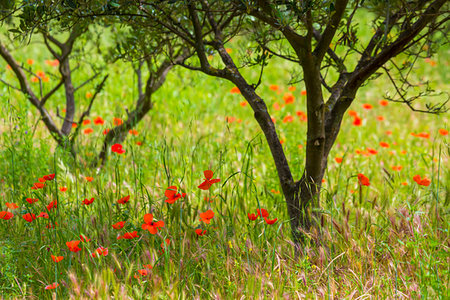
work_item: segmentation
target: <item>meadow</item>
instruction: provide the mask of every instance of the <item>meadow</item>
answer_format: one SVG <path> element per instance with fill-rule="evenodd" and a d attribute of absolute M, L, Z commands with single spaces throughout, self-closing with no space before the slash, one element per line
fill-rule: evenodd
<path fill-rule="evenodd" d="M 344 120 L 341 133 L 331 153 L 321 195 L 322 233 L 310 233 L 300 256 L 295 256 L 286 208 L 270 151 L 249 107 L 236 89 L 228 83 L 177 67 L 169 73 L 166 83 L 153 96 L 153 108 L 147 116 L 127 137 L 121 148 L 116 146 L 103 167 L 93 166 L 106 130 L 124 118 L 137 97 L 136 78 L 129 63 L 119 61 L 107 64 L 103 72 L 110 74 L 105 86 L 94 103 L 76 144 L 77 160 L 57 146 L 40 121 L 37 112 L 19 92 L 0 83 L 0 298 L 60 299 L 171 299 L 175 298 L 260 299 L 410 299 L 449 299 L 449 178 L 448 114 L 437 115 L 414 113 L 404 105 L 384 100 L 384 95 L 394 92 L 386 77 L 380 77 L 362 88 Z M 267 102 L 294 173 L 302 174 L 306 133 L 305 93 L 302 83 L 290 84 L 293 66 L 274 58 L 267 67 L 259 91 Z M 431 58 L 418 59 L 414 79 L 428 81 L 436 91 L 449 92 L 449 50 L 444 47 Z M 35 72 L 42 71 L 50 77 L 42 86 L 46 90 L 57 80 L 52 74 L 57 69 L 48 62 L 51 58 L 38 40 L 14 52 L 15 56 Z M 91 82 L 77 92 L 77 104 L 86 107 L 96 85 Z M 46 105 L 51 114 L 64 107 L 64 95 L 60 92 Z M 94 72 L 86 67 L 74 73 L 74 82 L 81 82 Z M 14 83 L 14 76 L 1 60 L 0 77 Z M 363 174 L 370 182 L 362 185 L 357 174 Z M 238 46 L 230 45 L 230 52 L 239 56 Z M 247 74 L 258 76 L 257 71 L 250 69 Z"/>

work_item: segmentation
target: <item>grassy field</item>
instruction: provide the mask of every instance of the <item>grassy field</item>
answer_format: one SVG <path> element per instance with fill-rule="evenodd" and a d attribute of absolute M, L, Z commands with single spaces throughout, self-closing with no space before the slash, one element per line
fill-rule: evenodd
<path fill-rule="evenodd" d="M 449 299 L 449 181 L 448 114 L 438 116 L 414 113 L 402 104 L 380 101 L 392 88 L 384 76 L 362 88 L 343 123 L 342 130 L 330 156 L 321 199 L 323 218 L 322 246 L 316 245 L 317 234 L 312 233 L 299 258 L 295 258 L 285 204 L 269 149 L 249 107 L 229 83 L 181 69 L 172 70 L 164 86 L 153 96 L 154 108 L 123 144 L 124 154 L 112 153 L 103 170 L 90 167 L 100 149 L 104 130 L 112 126 L 113 118 L 124 118 L 137 97 L 135 77 L 129 64 L 118 62 L 104 69 L 110 76 L 104 89 L 94 103 L 88 124 L 84 125 L 77 144 L 78 165 L 56 146 L 40 121 L 37 112 L 20 93 L 0 84 L 0 210 L 15 215 L 10 219 L 0 219 L 0 294 L 2 298 L 36 298 L 117 299 L 168 298 L 271 299 L 275 298 L 380 299 Z M 306 129 L 303 113 L 306 109 L 303 83 L 289 86 L 293 67 L 274 58 L 267 68 L 259 91 L 266 101 L 274 118 L 294 174 L 299 178 L 302 174 Z M 418 61 L 414 76 L 418 80 L 429 80 L 437 91 L 449 91 L 449 49 L 443 49 L 430 59 Z M 50 75 L 43 88 L 49 90 L 58 80 L 51 75 L 56 69 L 44 62 L 51 58 L 36 41 L 15 52 L 15 56 L 35 71 L 41 70 Z M 78 113 L 87 106 L 95 85 L 91 83 L 77 92 Z M 199 189 L 205 170 L 212 170 L 219 181 L 206 190 Z M 53 115 L 65 105 L 63 93 L 59 92 L 46 106 Z M 187 195 L 167 204 L 166 189 L 175 185 L 179 192 Z M 14 83 L 14 79 L 3 60 L 0 64 L 0 78 Z M 88 67 L 78 70 L 73 80 L 80 83 L 93 72 Z M 252 221 L 248 216 L 266 208 L 273 225 L 259 217 Z M 30 189 L 39 179 L 54 173 L 56 178 L 47 177 L 44 188 Z M 370 186 L 359 186 L 357 176 L 360 172 L 370 180 Z M 104 125 L 93 124 L 95 117 L 103 117 Z M 362 121 L 359 126 L 353 125 L 355 112 Z M 413 180 L 417 174 L 431 181 Z M 256 70 L 249 70 L 249 75 L 257 78 Z M 234 56 L 240 52 L 231 46 Z M 26 220 L 32 213 L 38 218 Z"/>

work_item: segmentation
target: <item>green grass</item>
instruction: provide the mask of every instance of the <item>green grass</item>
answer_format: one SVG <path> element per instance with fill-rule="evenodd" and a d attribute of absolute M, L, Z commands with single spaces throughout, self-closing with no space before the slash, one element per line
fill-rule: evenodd
<path fill-rule="evenodd" d="M 321 235 L 312 232 L 300 258 L 295 258 L 291 240 L 288 217 L 270 152 L 248 106 L 241 107 L 242 96 L 228 92 L 232 87 L 229 83 L 180 69 L 171 72 L 165 85 L 153 96 L 154 108 L 137 127 L 139 135 L 126 137 L 124 156 L 112 153 L 104 169 L 89 168 L 99 151 L 105 128 L 111 127 L 113 117 L 124 117 L 136 98 L 135 80 L 130 66 L 119 62 L 106 68 L 110 76 L 104 89 L 94 104 L 90 119 L 100 116 L 107 121 L 104 126 L 85 125 L 94 129 L 91 135 L 81 134 L 77 144 L 79 165 L 55 145 L 43 126 L 34 108 L 16 91 L 0 85 L 0 210 L 7 210 L 5 203 L 18 203 L 12 220 L 0 220 L 0 293 L 3 298 L 133 298 L 296 298 L 431 298 L 448 299 L 449 204 L 448 137 L 437 133 L 440 128 L 448 129 L 448 116 L 414 114 L 401 104 L 391 103 L 385 107 L 378 104 L 384 93 L 393 91 L 384 76 L 361 89 L 352 107 L 363 119 L 363 126 L 353 126 L 351 116 L 345 117 L 340 135 L 330 157 L 321 199 L 324 226 Z M 269 65 L 259 91 L 266 101 L 274 118 L 293 172 L 298 180 L 302 171 L 306 133 L 306 123 L 299 121 L 295 112 L 306 110 L 302 84 L 294 92 L 295 102 L 274 111 L 273 103 L 282 104 L 293 67 L 275 59 Z M 434 67 L 421 60 L 415 70 L 414 79 L 429 79 L 437 90 L 448 91 L 448 50 L 442 50 L 433 59 L 439 63 Z M 33 70 L 52 71 L 43 61 L 50 58 L 38 44 L 20 50 L 14 54 L 21 59 L 34 58 Z M 155 236 L 141 229 L 145 213 L 151 213 L 159 220 L 164 220 L 165 226 Z M 31 211 L 37 215 L 55 198 L 58 202 L 57 208 L 49 212 L 50 220 L 38 218 L 29 224 L 20 216 Z M 246 215 L 261 207 L 268 210 L 271 218 L 279 219 L 273 226 L 261 220 L 250 222 Z M 188 195 L 173 204 L 165 204 L 164 190 L 173 184 Z M 205 192 L 196 187 L 203 181 L 203 170 L 212 170 L 221 181 Z M 68 250 L 65 242 L 79 239 L 81 233 L 92 239 L 81 244 L 82 251 L 73 253 Z M 38 178 L 54 172 L 57 177 L 41 190 L 29 189 Z M 60 92 L 46 104 L 52 114 L 63 107 L 64 95 Z M 77 94 L 77 102 L 83 109 L 89 104 L 84 94 L 95 89 L 91 83 Z M 199 221 L 199 214 L 210 209 L 216 214 L 209 225 Z M 359 189 L 356 177 L 359 172 L 370 178 L 371 186 Z M 418 186 L 412 178 L 417 174 L 432 179 L 429 187 Z M 100 246 L 108 248 L 108 256 L 92 259 L 90 254 Z M 134 277 L 144 264 L 152 264 L 149 275 L 138 279 Z M 139 237 L 131 240 L 117 239 L 117 235 L 137 230 Z M 74 80 L 80 83 L 92 72 L 88 68 L 79 70 Z M 14 82 L 10 72 L 0 63 L 1 78 Z M 379 151 L 376 155 L 367 156 L 355 153 L 369 148 Z M 431 138 L 412 137 L 411 132 L 429 132 Z M 127 194 L 131 196 L 128 204 L 120 205 L 116 201 Z M 127 221 L 123 229 L 115 230 L 111 226 L 119 221 Z M 65 256 L 61 262 L 53 263 L 50 254 Z M 45 286 L 55 282 L 60 283 L 56 290 L 44 290 Z M 289 114 L 295 117 L 293 123 L 282 123 L 283 118 Z M 196 228 L 207 230 L 206 236 L 196 236 Z M 96 200 L 89 206 L 81 205 L 84 198 Z M 170 245 L 162 252 L 161 243 L 170 238 Z M 44 228 L 50 221 L 59 223 L 54 229 Z M 236 117 L 240 122 L 227 123 L 226 116 Z M 52 78 L 43 88 L 49 89 L 57 80 Z M 373 110 L 363 110 L 363 103 L 373 104 Z M 37 203 L 28 204 L 25 198 L 39 198 Z M 268 87 L 273 84 L 279 85 L 279 94 Z M 334 161 L 335 157 L 344 157 L 341 165 Z M 379 147 L 381 141 L 389 143 L 389 148 Z M 392 171 L 391 166 L 402 166 L 401 171 Z M 68 187 L 67 192 L 61 192 L 58 187 Z M 95 178 L 87 183 L 86 175 Z M 257 77 L 254 69 L 248 74 Z"/>

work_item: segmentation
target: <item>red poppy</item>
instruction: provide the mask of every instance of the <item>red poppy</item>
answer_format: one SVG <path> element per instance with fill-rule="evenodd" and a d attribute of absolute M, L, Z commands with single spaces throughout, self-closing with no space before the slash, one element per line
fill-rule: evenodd
<path fill-rule="evenodd" d="M 36 219 L 36 218 L 35 214 L 31 213 L 28 213 L 22 216 L 27 222 L 31 222 Z"/>
<path fill-rule="evenodd" d="M 367 110 L 369 110 L 373 108 L 374 107 L 370 104 L 363 104 L 363 108 Z"/>
<path fill-rule="evenodd" d="M 59 286 L 59 284 L 55 282 L 56 283 L 52 283 L 52 284 L 46 286 L 45 288 L 46 290 L 55 289 Z"/>
<path fill-rule="evenodd" d="M 52 223 L 47 224 L 45 228 L 50 229 L 51 228 L 55 228 L 58 224 L 56 221 L 53 225 Z"/>
<path fill-rule="evenodd" d="M 12 218 L 14 215 L 10 212 L 4 211 L 0 211 L 0 219 L 8 220 Z"/>
<path fill-rule="evenodd" d="M 83 133 L 87 135 L 92 133 L 95 131 L 91 128 L 87 128 L 83 130 Z"/>
<path fill-rule="evenodd" d="M 307 91 L 306 90 L 302 90 L 301 93 L 302 96 L 306 96 L 307 95 Z"/>
<path fill-rule="evenodd" d="M 98 248 L 97 248 L 95 252 L 91 253 L 92 258 L 93 257 L 96 257 L 98 253 L 99 256 L 107 256 L 109 252 L 108 249 L 109 248 L 105 248 L 101 246 Z"/>
<path fill-rule="evenodd" d="M 258 216 L 262 216 L 263 218 L 268 217 L 269 217 L 269 214 L 267 210 L 263 208 L 260 210 L 261 209 L 257 209 L 257 212 Z"/>
<path fill-rule="evenodd" d="M 38 218 L 42 218 L 49 219 L 49 215 L 47 213 L 43 212 L 42 212 L 36 217 Z"/>
<path fill-rule="evenodd" d="M 144 217 L 144 224 L 142 224 L 142 228 L 143 230 L 147 230 L 152 234 L 156 234 L 160 228 L 164 227 L 164 223 L 162 220 L 155 222 L 153 222 L 153 215 L 151 214 L 145 214 Z"/>
<path fill-rule="evenodd" d="M 66 192 L 67 191 L 67 187 L 61 187 L 58 189 L 62 192 Z"/>
<path fill-rule="evenodd" d="M 240 94 L 240 92 L 239 88 L 235 87 L 233 87 L 230 91 L 231 94 Z"/>
<path fill-rule="evenodd" d="M 85 235 L 81 234 L 79 236 L 81 240 L 81 241 L 86 242 L 92 241 L 91 240 L 91 239 L 86 237 Z"/>
<path fill-rule="evenodd" d="M 270 225 L 274 224 L 277 220 L 277 218 L 271 220 L 266 217 L 264 217 L 264 219 L 268 225 Z"/>
<path fill-rule="evenodd" d="M 37 183 L 34 183 L 31 189 L 35 190 L 43 188 L 45 186 L 44 184 L 40 182 L 35 182 Z"/>
<path fill-rule="evenodd" d="M 294 97 L 292 93 L 285 93 L 283 97 L 283 99 L 285 102 L 285 104 L 290 104 L 294 103 L 295 98 Z"/>
<path fill-rule="evenodd" d="M 55 174 L 53 173 L 54 174 L 44 175 L 43 177 L 46 181 L 50 181 L 54 179 L 55 178 Z"/>
<path fill-rule="evenodd" d="M 77 123 L 73 122 L 72 124 L 72 128 L 76 128 L 78 126 Z"/>
<path fill-rule="evenodd" d="M 130 195 L 126 195 L 128 196 L 123 197 L 117 201 L 119 204 L 125 204 L 129 201 L 130 197 Z"/>
<path fill-rule="evenodd" d="M 30 204 L 34 203 L 38 201 L 38 199 L 34 198 L 26 198 L 25 200 Z"/>
<path fill-rule="evenodd" d="M 390 103 L 386 100 L 380 100 L 379 103 L 381 106 L 386 106 Z"/>
<path fill-rule="evenodd" d="M 92 122 L 88 119 L 84 120 L 83 119 L 82 125 L 87 125 L 91 123 Z"/>
<path fill-rule="evenodd" d="M 175 186 L 171 186 L 167 188 L 165 192 L 165 196 L 168 198 L 164 201 L 170 204 L 176 203 L 175 202 L 175 201 L 182 197 L 184 198 L 186 195 L 186 193 L 181 193 L 183 194 L 177 193 L 177 187 Z"/>
<path fill-rule="evenodd" d="M 132 231 L 134 232 L 127 232 L 121 236 L 120 235 L 116 238 L 119 240 L 120 239 L 133 239 L 138 237 L 140 235 L 137 235 L 137 231 Z"/>
<path fill-rule="evenodd" d="M 57 208 L 57 200 L 55 200 L 51 202 L 47 205 L 47 210 L 50 211 L 54 208 Z"/>
<path fill-rule="evenodd" d="M 209 190 L 210 187 L 215 183 L 220 182 L 220 179 L 212 179 L 214 173 L 210 170 L 205 170 L 204 173 L 205 178 L 204 182 L 197 187 L 203 190 Z"/>
<path fill-rule="evenodd" d="M 293 116 L 289 115 L 285 116 L 283 119 L 283 123 L 293 122 L 294 120 Z"/>
<path fill-rule="evenodd" d="M 251 221 L 253 221 L 257 219 L 259 217 L 255 214 L 253 213 L 250 213 L 252 214 L 248 213 L 248 219 Z"/>
<path fill-rule="evenodd" d="M 142 269 L 138 270 L 138 272 L 141 276 L 145 276 L 149 275 L 149 270 L 147 269 Z"/>
<path fill-rule="evenodd" d="M 205 235 L 207 231 L 205 230 L 201 230 L 203 229 L 199 228 L 195 230 L 195 233 L 200 236 L 201 236 Z"/>
<path fill-rule="evenodd" d="M 247 103 L 246 101 L 242 101 L 241 103 L 240 101 L 240 106 L 244 107 L 248 104 Z"/>
<path fill-rule="evenodd" d="M 129 130 L 129 134 L 136 136 L 140 133 L 136 130 L 134 129 L 130 129 L 132 130 Z"/>
<path fill-rule="evenodd" d="M 91 200 L 86 199 L 85 198 L 82 202 L 83 205 L 89 205 L 93 203 L 95 199 L 93 198 L 89 199 Z"/>
<path fill-rule="evenodd" d="M 142 145 L 142 141 L 136 141 L 136 145 L 141 146 Z"/>
<path fill-rule="evenodd" d="M 400 165 L 398 166 L 394 166 L 390 167 L 393 169 L 391 170 L 397 171 L 401 171 L 403 167 Z"/>
<path fill-rule="evenodd" d="M 118 222 L 112 225 L 113 228 L 116 229 L 122 229 L 124 227 L 125 223 L 125 221 L 121 221 L 119 222 Z"/>
<path fill-rule="evenodd" d="M 87 176 L 86 178 L 85 176 L 86 181 L 91 182 L 93 181 L 93 177 L 91 177 Z"/>
<path fill-rule="evenodd" d="M 125 151 L 122 147 L 122 145 L 117 143 L 117 144 L 112 145 L 111 147 L 111 151 L 117 153 L 117 154 L 121 154 L 125 153 Z"/>
<path fill-rule="evenodd" d="M 378 151 L 372 148 L 367 148 L 368 153 L 373 154 L 371 155 L 375 155 L 379 152 Z"/>
<path fill-rule="evenodd" d="M 123 120 L 119 118 L 114 117 L 113 120 L 113 124 L 117 126 L 121 125 L 123 124 Z"/>
<path fill-rule="evenodd" d="M 289 91 L 294 92 L 296 89 L 296 87 L 294 86 L 289 86 L 288 89 Z"/>
<path fill-rule="evenodd" d="M 380 146 L 384 148 L 389 148 L 390 146 L 388 143 L 384 142 L 380 142 Z"/>
<path fill-rule="evenodd" d="M 81 248 L 79 246 L 80 240 L 74 240 L 72 241 L 66 242 L 66 244 L 69 249 L 69 251 L 73 252 L 77 252 L 81 250 Z"/>
<path fill-rule="evenodd" d="M 46 180 L 42 177 L 43 178 L 38 178 L 38 181 L 42 183 L 45 183 Z"/>
<path fill-rule="evenodd" d="M 5 203 L 8 208 L 14 210 L 18 208 L 18 205 L 15 203 L 9 203 L 7 202 Z"/>
<path fill-rule="evenodd" d="M 200 213 L 200 221 L 202 221 L 206 223 L 206 224 L 210 224 L 210 220 L 214 217 L 214 212 L 211 210 L 207 210 L 206 212 Z"/>
<path fill-rule="evenodd" d="M 279 90 L 279 86 L 277 85 L 271 85 L 270 84 L 269 89 L 273 91 L 278 91 Z"/>
<path fill-rule="evenodd" d="M 376 117 L 378 121 L 383 121 L 384 119 L 384 117 L 380 115 L 381 116 L 378 116 Z"/>
<path fill-rule="evenodd" d="M 356 126 L 361 126 L 362 122 L 362 119 L 360 117 L 356 116 L 355 116 L 353 121 L 353 125 Z"/>
<path fill-rule="evenodd" d="M 421 178 L 421 176 L 419 175 L 415 175 L 413 178 L 414 181 L 419 185 L 425 186 L 429 186 L 431 184 L 431 180 L 425 177 Z"/>
<path fill-rule="evenodd" d="M 273 109 L 278 111 L 279 110 L 281 109 L 279 103 L 277 102 L 276 101 L 273 105 Z"/>
<path fill-rule="evenodd" d="M 353 110 L 349 110 L 348 113 L 350 116 L 354 117 L 358 116 L 357 112 Z"/>
<path fill-rule="evenodd" d="M 444 129 L 439 129 L 439 134 L 443 136 L 449 135 L 448 134 L 448 130 Z"/>
<path fill-rule="evenodd" d="M 57 256 L 51 255 L 52 260 L 55 262 L 61 262 L 59 261 L 63 260 L 64 257 L 62 256 Z"/>
<path fill-rule="evenodd" d="M 343 158 L 341 157 L 336 157 L 335 160 L 337 163 L 342 163 Z"/>
<path fill-rule="evenodd" d="M 95 118 L 93 122 L 94 122 L 95 125 L 102 125 L 104 124 L 104 120 L 100 117 L 99 116 Z"/>
<path fill-rule="evenodd" d="M 366 186 L 370 186 L 370 183 L 368 178 L 364 175 L 360 173 L 357 175 L 359 183 L 362 185 Z"/>
<path fill-rule="evenodd" d="M 105 135 L 109 133 L 110 131 L 111 130 L 107 128 L 107 130 L 106 128 L 103 132 L 103 135 Z"/>

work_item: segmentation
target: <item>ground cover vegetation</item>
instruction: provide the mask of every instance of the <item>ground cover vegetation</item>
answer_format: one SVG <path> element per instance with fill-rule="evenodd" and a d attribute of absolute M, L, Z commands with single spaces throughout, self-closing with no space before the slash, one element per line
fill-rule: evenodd
<path fill-rule="evenodd" d="M 3 297 L 70 298 L 240 298 L 409 298 L 448 297 L 448 182 L 448 118 L 445 112 L 448 87 L 445 1 L 326 1 L 319 4 L 313 1 L 167 1 L 141 3 L 121 1 L 79 1 L 48 2 L 18 1 L 13 5 L 2 7 L 3 24 L 0 41 L 1 68 L 0 183 L 0 288 Z"/>

